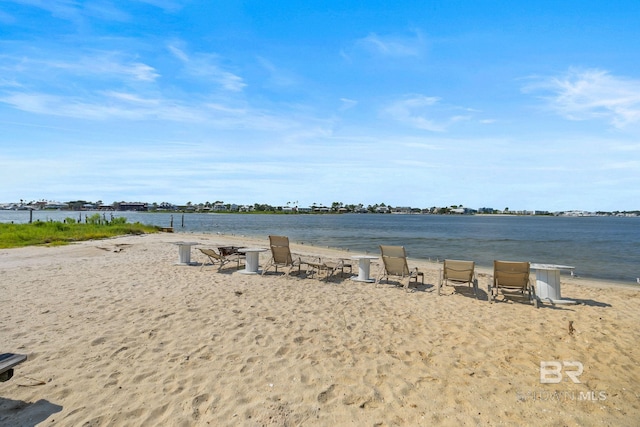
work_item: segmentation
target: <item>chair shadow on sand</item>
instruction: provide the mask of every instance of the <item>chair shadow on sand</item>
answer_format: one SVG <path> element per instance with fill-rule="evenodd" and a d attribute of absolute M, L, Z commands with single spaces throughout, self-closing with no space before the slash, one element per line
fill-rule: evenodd
<path fill-rule="evenodd" d="M 580 305 L 595 307 L 612 307 L 611 304 L 589 299 L 583 299 L 569 298 L 577 303 L 575 304 L 556 304 L 544 299 L 540 299 L 538 307 L 542 309 L 560 310 L 567 311 L 572 311 L 577 307 L 582 306 Z M 505 298 L 506 301 L 528 305 L 528 301 L 522 299 L 517 297 L 510 296 Z M 489 297 L 487 291 L 482 289 L 482 286 L 478 291 L 478 299 L 480 300 L 487 301 Z M 468 296 L 473 297 L 473 293 L 472 290 Z M 463 294 L 464 290 L 462 288 L 459 293 Z M 467 291 L 468 295 L 469 291 Z"/>
<path fill-rule="evenodd" d="M 453 288 L 453 291 L 449 294 L 452 296 L 462 296 L 474 299 L 481 299 L 482 295 L 486 296 L 486 292 L 479 290 L 477 292 L 477 297 L 475 291 L 474 293 L 474 288 L 466 284 L 450 284 L 446 287 Z M 445 292 L 441 295 L 447 295 Z"/>
<path fill-rule="evenodd" d="M 437 287 L 435 284 L 417 282 L 419 283 L 412 282 L 410 286 L 406 289 L 408 293 L 419 292 L 432 292 L 436 291 Z M 402 282 L 402 280 L 394 279 L 388 279 L 379 283 L 379 287 L 384 287 L 386 286 L 391 287 L 395 287 L 401 289 L 405 288 L 405 286 Z"/>
<path fill-rule="evenodd" d="M 212 272 L 216 274 L 231 275 L 239 271 L 242 271 L 242 269 L 238 269 L 236 266 L 232 265 L 225 265 L 218 269 L 219 268 L 208 268 L 206 267 L 211 267 L 211 263 L 198 263 L 197 265 L 201 266 L 201 268 L 204 264 L 204 273 L 208 273 Z"/>
<path fill-rule="evenodd" d="M 555 304 L 546 300 L 541 300 L 542 304 L 541 305 L 542 307 L 558 309 L 570 309 L 584 305 L 584 306 L 599 307 L 603 308 L 608 307 L 612 307 L 611 304 L 593 300 L 589 299 L 581 299 L 571 298 L 572 301 L 575 301 L 575 304 Z"/>
<path fill-rule="evenodd" d="M 46 400 L 42 399 L 32 403 L 0 397 L 0 425 L 22 426 L 26 426 L 30 427 L 35 426 L 45 421 L 52 415 L 61 411 L 64 407 L 52 403 Z"/>
<path fill-rule="evenodd" d="M 437 288 L 437 286 L 433 284 L 427 283 L 421 284 L 423 283 L 419 283 L 416 285 L 417 284 L 413 284 L 410 288 L 411 291 L 416 292 L 434 292 Z"/>
<path fill-rule="evenodd" d="M 584 305 L 594 307 L 612 307 L 612 304 L 596 301 L 589 299 L 579 299 L 571 298 L 579 305 Z"/>

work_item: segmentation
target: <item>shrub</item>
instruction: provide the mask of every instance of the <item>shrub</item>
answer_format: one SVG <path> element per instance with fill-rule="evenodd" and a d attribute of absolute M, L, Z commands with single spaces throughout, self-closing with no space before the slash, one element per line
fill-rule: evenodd
<path fill-rule="evenodd" d="M 101 224 L 101 218 L 100 214 L 96 213 L 86 218 L 86 220 L 87 224 L 98 225 L 96 224 Z"/>

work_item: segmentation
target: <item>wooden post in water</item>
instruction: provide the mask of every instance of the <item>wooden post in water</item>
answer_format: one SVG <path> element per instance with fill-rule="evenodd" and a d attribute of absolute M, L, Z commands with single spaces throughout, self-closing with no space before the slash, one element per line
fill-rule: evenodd
<path fill-rule="evenodd" d="M 29 222 L 30 224 L 32 223 L 33 213 L 33 209 L 29 209 L 30 214 L 30 218 Z"/>
<path fill-rule="evenodd" d="M 182 225 L 181 223 L 183 229 L 184 227 L 184 214 L 182 214 Z"/>
<path fill-rule="evenodd" d="M 171 215 L 170 218 L 170 227 L 173 228 L 173 215 Z"/>

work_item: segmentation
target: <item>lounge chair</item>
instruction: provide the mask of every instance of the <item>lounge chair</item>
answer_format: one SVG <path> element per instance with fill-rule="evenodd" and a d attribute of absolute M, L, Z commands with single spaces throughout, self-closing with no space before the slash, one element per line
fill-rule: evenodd
<path fill-rule="evenodd" d="M 237 269 L 240 269 L 241 260 L 244 259 L 244 255 L 229 250 L 225 247 L 219 247 L 220 253 L 216 253 L 214 249 L 208 249 L 198 248 L 209 260 L 211 265 L 218 265 L 218 271 L 220 271 L 225 264 L 235 261 L 237 265 Z M 201 270 L 207 264 L 208 265 L 205 261 L 201 266 Z"/>
<path fill-rule="evenodd" d="M 348 273 L 350 276 L 353 272 L 353 268 L 351 259 L 344 258 L 341 258 L 337 261 L 338 267 L 340 270 L 341 277 L 344 277 L 345 273 L 345 269 L 349 269 Z"/>
<path fill-rule="evenodd" d="M 451 260 L 445 259 L 438 284 L 438 295 L 441 295 L 441 287 L 449 282 L 452 282 L 460 284 L 468 284 L 473 287 L 474 294 L 477 299 L 478 295 L 478 282 L 475 276 L 475 262 L 471 261 L 455 260 Z"/>
<path fill-rule="evenodd" d="M 0 382 L 5 382 L 12 378 L 14 371 L 14 367 L 19 364 L 23 362 L 27 359 L 27 356 L 22 354 L 4 353 L 0 355 Z"/>
<path fill-rule="evenodd" d="M 418 277 L 421 277 L 422 284 L 424 284 L 424 273 L 415 268 L 410 270 L 408 266 L 405 248 L 402 246 L 394 246 L 380 245 L 381 254 L 383 262 L 383 268 L 381 268 L 377 278 L 376 279 L 376 288 L 383 277 L 388 281 L 389 276 L 399 277 L 401 283 L 407 277 L 407 283 L 403 286 L 407 291 L 412 281 L 412 280 L 417 284 Z"/>
<path fill-rule="evenodd" d="M 489 301 L 493 304 L 498 294 L 499 290 L 502 290 L 504 296 L 504 291 L 521 293 L 523 295 L 527 294 L 528 298 L 537 309 L 538 305 L 538 300 L 535 292 L 535 288 L 530 279 L 530 266 L 529 262 L 520 262 L 502 261 L 494 260 L 493 283 L 489 285 Z"/>
<path fill-rule="evenodd" d="M 286 274 L 288 275 L 294 267 L 298 266 L 298 273 L 300 273 L 302 261 L 298 256 L 295 260 L 292 256 L 290 249 L 288 236 L 278 236 L 270 235 L 269 237 L 271 254 L 272 254 L 271 258 L 263 269 L 261 274 L 264 275 L 270 268 L 274 267 L 277 274 L 278 267 L 287 268 Z"/>
<path fill-rule="evenodd" d="M 339 271 L 343 273 L 345 265 L 344 261 L 342 260 L 335 261 L 331 260 L 323 260 L 322 258 L 318 258 L 311 261 L 307 260 L 301 262 L 308 266 L 307 275 L 314 274 L 320 276 L 323 271 L 324 273 L 324 278 L 323 280 L 327 281 Z"/>

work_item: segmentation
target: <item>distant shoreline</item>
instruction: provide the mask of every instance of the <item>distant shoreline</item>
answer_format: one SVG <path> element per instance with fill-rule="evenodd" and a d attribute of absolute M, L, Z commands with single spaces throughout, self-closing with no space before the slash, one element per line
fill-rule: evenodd
<path fill-rule="evenodd" d="M 422 259 L 442 259 L 446 258 L 471 259 L 478 265 L 491 267 L 495 259 L 527 260 L 536 263 L 558 263 L 575 266 L 579 278 L 595 278 L 635 285 L 636 278 L 640 276 L 637 264 L 637 242 L 640 237 L 637 219 L 592 217 L 577 219 L 558 217 L 487 215 L 470 216 L 458 215 L 298 215 L 187 214 L 140 212 L 102 212 L 99 217 L 127 218 L 127 222 L 139 222 L 164 228 L 173 228 L 174 232 L 215 233 L 264 237 L 270 234 L 287 235 L 293 241 L 311 242 L 317 245 L 376 252 L 379 244 L 394 244 L 406 246 L 409 256 Z M 61 221 L 68 217 L 77 221 L 81 214 L 84 223 L 87 212 L 49 211 L 32 214 L 34 221 Z M 0 222 L 27 222 L 30 216 L 23 213 L 0 211 Z M 617 260 L 614 267 L 609 259 Z"/>

